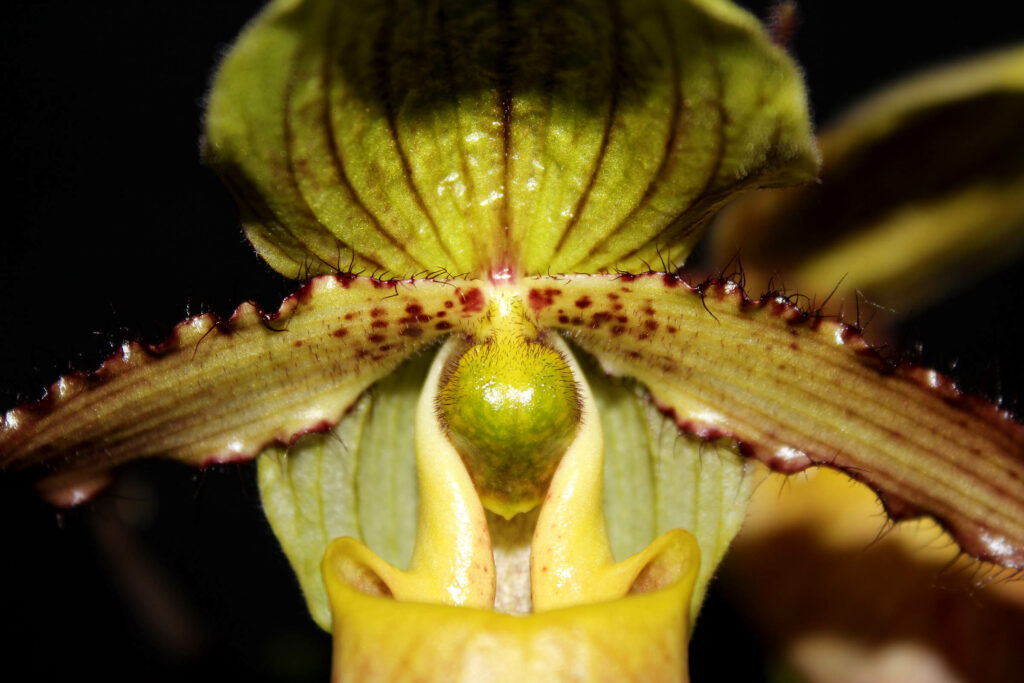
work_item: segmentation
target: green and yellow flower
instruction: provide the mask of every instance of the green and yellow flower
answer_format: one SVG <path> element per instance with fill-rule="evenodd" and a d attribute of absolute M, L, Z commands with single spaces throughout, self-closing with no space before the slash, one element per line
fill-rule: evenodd
<path fill-rule="evenodd" d="M 334 634 L 335 675 L 339 679 L 686 680 L 687 642 L 708 581 L 743 521 L 760 462 L 783 474 L 826 465 L 872 486 L 894 519 L 928 513 L 974 558 L 1024 569 L 1024 429 L 996 407 L 963 395 L 938 372 L 886 363 L 849 324 L 798 307 L 781 293 L 751 299 L 729 279 L 689 280 L 680 268 L 718 210 L 747 189 L 805 184 L 818 178 L 819 159 L 798 69 L 755 19 L 725 0 L 444 3 L 275 0 L 248 26 L 219 69 L 207 108 L 205 152 L 239 203 L 248 240 L 275 271 L 308 282 L 270 316 L 245 303 L 228 320 L 205 314 L 187 320 L 159 347 L 127 344 L 94 374 L 60 379 L 43 402 L 8 410 L 0 427 L 0 466 L 39 471 L 39 491 L 58 506 L 81 503 L 106 484 L 113 468 L 134 458 L 167 457 L 198 466 L 257 457 L 264 509 L 301 583 L 313 619 Z M 873 208 L 868 220 L 824 220 L 849 202 L 802 189 L 753 199 L 729 210 L 721 250 L 741 250 L 752 275 L 790 272 L 803 289 L 822 292 L 843 277 L 828 258 L 878 266 L 849 278 L 848 286 L 915 296 L 934 271 L 910 271 L 923 240 L 942 269 L 973 257 L 951 248 L 979 229 L 1001 244 L 1021 225 L 1021 164 L 990 128 L 991 156 L 972 160 L 1000 173 L 960 191 L 929 167 L 931 191 L 903 205 L 865 160 L 912 146 L 927 126 L 948 125 L 964 107 L 987 106 L 1009 122 L 1019 105 L 1024 57 L 1016 51 L 876 104 L 824 141 L 823 191 L 860 179 Z"/>

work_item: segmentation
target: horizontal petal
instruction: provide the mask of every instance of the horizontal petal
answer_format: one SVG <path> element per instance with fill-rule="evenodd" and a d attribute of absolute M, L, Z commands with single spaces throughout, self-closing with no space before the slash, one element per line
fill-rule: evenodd
<path fill-rule="evenodd" d="M 848 325 L 803 314 L 786 299 L 748 300 L 736 284 L 716 280 L 695 288 L 670 275 L 653 273 L 639 276 L 577 276 L 534 279 L 523 284 L 540 324 L 569 330 L 578 344 L 595 355 L 610 372 L 632 376 L 647 386 L 655 400 L 683 428 L 704 438 L 731 437 L 741 442 L 741 450 L 788 474 L 816 464 L 838 468 L 873 486 L 894 518 L 926 513 L 940 519 L 968 554 L 1009 567 L 1024 568 L 1024 428 L 993 405 L 960 394 L 950 381 L 931 370 L 887 365 Z"/>
<path fill-rule="evenodd" d="M 471 281 L 455 286 L 442 280 L 384 281 L 346 276 L 325 276 L 315 279 L 285 301 L 278 312 L 267 317 L 252 303 L 241 305 L 228 321 L 207 314 L 179 324 L 169 340 L 153 348 L 131 342 L 92 375 L 71 375 L 58 380 L 42 401 L 8 411 L 0 424 L 0 467 L 10 470 L 31 468 L 46 476 L 40 489 L 57 504 L 73 504 L 87 498 L 104 480 L 110 468 L 139 457 L 167 457 L 195 465 L 251 458 L 270 443 L 288 443 L 304 433 L 322 431 L 336 423 L 366 387 L 395 368 L 410 353 L 479 316 L 485 295 Z"/>
<path fill-rule="evenodd" d="M 422 271 L 481 274 L 505 268 L 528 273 L 584 271 L 631 266 L 659 258 L 684 259 L 713 210 L 743 188 L 804 182 L 816 174 L 817 160 L 801 78 L 791 58 L 772 43 L 756 19 L 731 3 L 717 0 L 669 0 L 488 3 L 456 2 L 280 0 L 270 3 L 244 33 L 221 65 L 212 90 L 206 120 L 206 156 L 235 194 L 250 241 L 274 269 L 292 277 L 346 263 L 404 274 Z"/>
<path fill-rule="evenodd" d="M 1024 47 L 1019 47 L 962 62 L 902 81 L 866 100 L 820 135 L 823 164 L 820 184 L 789 190 L 774 190 L 751 195 L 725 210 L 714 233 L 717 258 L 723 262 L 739 254 L 749 278 L 779 276 L 788 288 L 819 295 L 830 292 L 841 282 L 839 296 L 851 299 L 857 290 L 888 307 L 904 309 L 936 297 L 978 271 L 1005 264 L 1024 248 L 1024 74 Z"/>

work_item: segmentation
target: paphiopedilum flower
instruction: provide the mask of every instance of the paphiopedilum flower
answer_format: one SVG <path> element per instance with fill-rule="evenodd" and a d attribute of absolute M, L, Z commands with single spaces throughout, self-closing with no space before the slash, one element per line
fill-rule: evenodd
<path fill-rule="evenodd" d="M 109 468 L 130 458 L 161 455 L 198 464 L 253 456 L 270 442 L 290 443 L 289 455 L 271 452 L 261 459 L 261 479 L 268 512 L 298 572 L 316 619 L 336 625 L 340 668 L 364 661 L 411 662 L 373 648 L 415 642 L 416 628 L 447 633 L 530 645 L 530 628 L 576 635 L 550 641 L 564 666 L 587 667 L 586 643 L 637 676 L 653 663 L 642 648 L 667 638 L 668 663 L 681 675 L 689 608 L 684 578 L 697 562 L 687 536 L 647 544 L 677 525 L 693 530 L 704 554 L 698 593 L 739 522 L 750 479 L 737 455 L 677 439 L 677 427 L 706 439 L 731 436 L 745 452 L 790 472 L 814 462 L 844 468 L 880 488 L 892 508 L 935 513 L 975 555 L 1019 565 L 1019 497 L 994 485 L 1002 473 L 1020 473 L 1018 427 L 994 408 L 959 399 L 938 375 L 890 367 L 872 355 L 850 327 L 804 315 L 779 296 L 753 303 L 731 282 L 687 283 L 675 272 L 714 210 L 740 189 L 812 178 L 814 155 L 798 79 L 790 62 L 747 16 L 724 3 L 562 9 L 559 20 L 520 6 L 415 10 L 278 2 L 248 31 L 222 68 L 209 111 L 209 154 L 241 202 L 249 238 L 272 266 L 294 277 L 323 272 L 270 319 L 246 305 L 229 321 L 195 317 L 157 350 L 130 345 L 91 379 L 69 378 L 55 386 L 48 405 L 13 410 L 5 416 L 4 453 L 8 462 L 57 469 L 39 484 L 58 503 L 82 501 L 105 482 Z M 539 416 L 534 397 L 516 423 L 486 395 L 491 384 L 503 385 L 502 397 L 550 394 Z M 534 508 L 546 496 L 531 544 L 498 517 Z M 555 331 L 562 331 L 610 373 L 634 378 L 639 384 L 609 382 L 592 364 L 579 367 Z M 444 673 L 502 661 L 472 647 L 447 663 Z M 527 423 L 552 435 L 541 444 L 508 444 Z M 667 611 L 666 622 L 628 617 L 652 600 Z M 537 615 L 516 620 L 471 606 L 523 611 L 529 597 Z M 371 634 L 389 621 L 387 610 L 414 616 L 399 629 Z M 433 361 L 422 353 L 395 374 L 404 358 L 449 337 Z M 525 594 L 520 579 L 525 544 L 534 559 Z M 544 583 L 544 571 L 586 580 Z M 347 534 L 366 541 L 329 546 L 328 539 Z M 808 402 L 835 391 L 861 398 Z M 296 437 L 332 428 L 338 438 Z M 409 533 L 419 497 L 419 536 Z M 610 471 L 601 497 L 600 457 Z M 625 597 L 633 588 L 658 589 L 644 597 Z M 517 658 L 557 667 L 536 653 Z M 492 512 L 488 542 L 482 500 Z M 324 583 L 336 610 L 328 616 Z M 326 549 L 326 583 L 318 570 Z M 419 492 L 407 476 L 418 470 Z"/>

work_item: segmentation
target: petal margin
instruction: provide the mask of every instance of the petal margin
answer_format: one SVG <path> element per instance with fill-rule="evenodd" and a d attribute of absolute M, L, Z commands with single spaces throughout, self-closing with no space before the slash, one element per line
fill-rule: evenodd
<path fill-rule="evenodd" d="M 657 404 L 685 430 L 705 438 L 732 437 L 741 442 L 740 450 L 787 474 L 818 464 L 840 469 L 874 487 L 890 515 L 896 519 L 930 513 L 944 525 L 968 554 L 1011 568 L 1024 568 L 1024 428 L 995 406 L 975 398 L 962 396 L 951 381 L 931 370 L 887 365 L 849 325 L 804 314 L 782 297 L 750 301 L 735 283 L 715 280 L 694 288 L 675 275 L 651 273 L 638 276 L 573 276 L 534 279 L 523 284 L 540 324 L 567 330 L 581 347 L 595 355 L 609 373 L 630 375 L 647 386 Z"/>
<path fill-rule="evenodd" d="M 181 323 L 167 341 L 153 348 L 130 342 L 92 375 L 67 375 L 52 386 L 43 400 L 8 411 L 0 424 L 0 468 L 31 471 L 44 477 L 38 484 L 42 493 L 59 506 L 81 503 L 105 483 L 111 468 L 140 457 L 167 457 L 198 466 L 251 458 L 270 443 L 289 443 L 303 434 L 325 430 L 336 423 L 366 387 L 395 368 L 407 355 L 476 318 L 483 309 L 483 293 L 473 282 L 452 283 L 431 280 L 391 281 L 340 275 L 318 277 L 284 301 L 278 313 L 266 316 L 252 303 L 242 304 L 227 321 L 207 313 Z"/>

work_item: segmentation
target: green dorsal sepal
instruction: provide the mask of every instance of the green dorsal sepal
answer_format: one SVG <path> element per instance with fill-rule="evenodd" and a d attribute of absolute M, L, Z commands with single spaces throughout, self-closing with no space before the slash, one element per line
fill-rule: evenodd
<path fill-rule="evenodd" d="M 467 344 L 464 352 L 453 357 L 442 377 L 438 401 L 439 415 L 450 439 L 461 456 L 484 506 L 489 510 L 508 518 L 531 509 L 541 502 L 562 456 L 576 434 L 580 418 L 579 394 L 573 374 L 561 353 L 549 346 L 526 319 L 519 301 L 511 298 L 494 304 L 484 330 L 486 337 Z"/>

